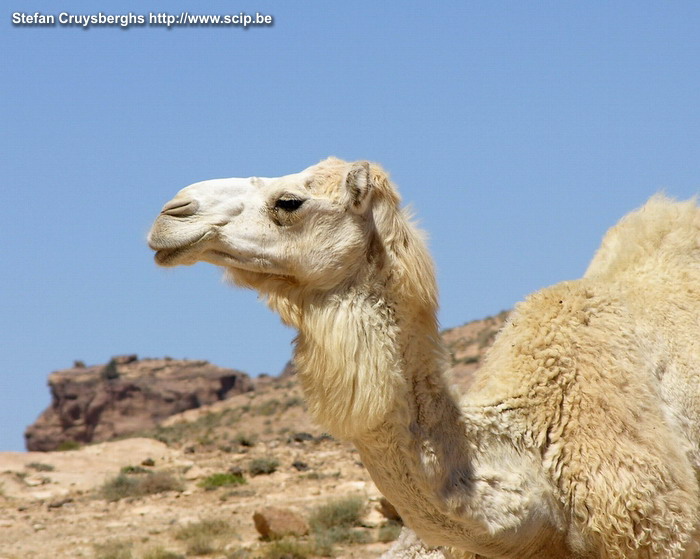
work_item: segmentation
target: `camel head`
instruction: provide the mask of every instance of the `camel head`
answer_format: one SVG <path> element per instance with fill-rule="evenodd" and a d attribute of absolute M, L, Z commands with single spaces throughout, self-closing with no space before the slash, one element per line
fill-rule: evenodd
<path fill-rule="evenodd" d="M 378 259 L 376 237 L 378 215 L 397 211 L 399 198 L 382 169 L 367 162 L 347 162 L 334 158 L 329 158 L 298 173 L 272 178 L 251 177 L 210 180 L 196 183 L 183 189 L 163 207 L 148 236 L 149 246 L 156 251 L 155 260 L 161 266 L 191 265 L 200 260 L 224 267 L 228 278 L 240 285 L 253 288 L 268 296 L 297 287 L 305 291 L 328 291 L 358 280 L 359 275 L 366 274 L 368 261 Z"/>
<path fill-rule="evenodd" d="M 420 232 L 412 225 L 409 215 L 399 207 L 400 198 L 385 172 L 377 165 L 329 158 L 300 172 L 276 178 L 232 178 L 199 182 L 183 189 L 163 207 L 147 238 L 160 266 L 190 265 L 201 260 L 223 267 L 227 278 L 240 286 L 255 289 L 285 323 L 298 329 L 295 356 L 311 413 L 331 432 L 348 439 L 379 424 L 401 381 L 397 363 L 423 346 L 420 340 L 429 340 L 429 355 L 437 355 L 436 290 L 432 262 Z M 416 335 L 399 348 L 398 324 L 412 323 L 427 335 Z M 377 355 L 363 348 L 385 348 Z M 358 386 L 365 387 L 364 398 L 356 394 Z"/>

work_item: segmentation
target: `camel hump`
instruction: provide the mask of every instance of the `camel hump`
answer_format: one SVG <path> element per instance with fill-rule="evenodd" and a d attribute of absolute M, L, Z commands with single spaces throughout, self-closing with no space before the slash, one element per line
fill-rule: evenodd
<path fill-rule="evenodd" d="M 622 218 L 616 225 L 609 229 L 585 274 L 587 278 L 613 279 L 618 276 L 630 273 L 641 275 L 651 272 L 657 275 L 664 268 L 670 272 L 688 271 L 692 268 L 697 272 L 700 262 L 700 210 L 695 197 L 685 201 L 676 201 L 662 194 L 656 194 L 649 199 L 645 205 Z"/>

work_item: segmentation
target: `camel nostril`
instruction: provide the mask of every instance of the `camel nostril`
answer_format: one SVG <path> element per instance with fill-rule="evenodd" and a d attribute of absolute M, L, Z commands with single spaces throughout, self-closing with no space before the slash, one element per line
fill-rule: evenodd
<path fill-rule="evenodd" d="M 167 203 L 162 209 L 161 214 L 179 217 L 187 217 L 193 215 L 197 212 L 199 205 L 195 200 L 181 199 L 174 199 Z"/>

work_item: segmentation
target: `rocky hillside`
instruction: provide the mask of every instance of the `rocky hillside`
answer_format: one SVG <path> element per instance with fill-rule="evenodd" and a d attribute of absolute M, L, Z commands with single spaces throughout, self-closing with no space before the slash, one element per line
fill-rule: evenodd
<path fill-rule="evenodd" d="M 168 370 L 182 361 L 125 359 L 115 363 L 118 377 L 114 377 L 112 366 L 78 368 L 53 374 L 51 380 L 62 417 L 71 417 L 70 403 L 82 402 L 70 431 L 58 433 L 63 441 L 76 441 L 79 425 L 96 396 L 71 398 L 80 382 L 93 386 L 95 394 L 116 393 L 115 382 L 140 386 L 132 391 L 131 405 L 122 407 L 117 397 L 99 414 L 110 421 L 93 423 L 93 433 L 114 433 L 137 428 L 129 418 L 120 423 L 118 410 L 148 408 L 158 376 L 165 385 L 179 377 L 179 394 L 200 394 L 192 407 L 168 417 L 147 415 L 138 428 L 141 437 L 87 445 L 75 450 L 51 452 L 0 453 L 0 559 L 86 558 L 97 559 L 181 559 L 200 556 L 212 559 L 302 559 L 320 557 L 363 558 L 401 559 L 403 552 L 388 552 L 401 527 L 400 519 L 380 495 L 351 445 L 333 440 L 309 420 L 292 367 L 277 378 L 236 376 L 233 383 L 211 380 L 227 378 L 222 370 L 203 362 L 185 362 L 182 371 Z M 454 382 L 467 387 L 480 358 L 505 319 L 503 314 L 444 332 L 444 338 L 454 355 Z M 205 375 L 208 384 L 198 385 L 199 372 L 190 377 L 183 370 L 197 371 L 199 366 L 222 374 Z M 436 550 L 420 556 L 442 558 L 442 553 Z M 140 367 L 143 378 L 134 372 Z"/>
<path fill-rule="evenodd" d="M 86 367 L 79 362 L 72 368 L 52 373 L 48 379 L 52 400 L 51 404 L 25 432 L 26 447 L 31 451 L 47 451 L 70 447 L 76 443 L 100 442 L 130 435 L 142 430 L 151 429 L 170 416 L 189 409 L 201 407 L 253 389 L 253 385 L 248 375 L 239 371 L 221 368 L 204 361 L 195 361 L 164 359 L 150 359 L 138 360 L 135 355 L 115 357 L 106 365 Z"/>

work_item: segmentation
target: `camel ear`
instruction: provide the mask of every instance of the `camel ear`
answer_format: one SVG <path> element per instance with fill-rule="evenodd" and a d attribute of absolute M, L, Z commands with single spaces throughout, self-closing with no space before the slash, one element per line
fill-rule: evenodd
<path fill-rule="evenodd" d="M 371 197 L 371 193 L 373 186 L 371 181 L 370 168 L 369 162 L 363 161 L 361 162 L 353 163 L 351 168 L 346 177 L 345 185 L 349 196 L 350 202 L 349 207 L 354 213 L 361 214 L 367 210 Z"/>

